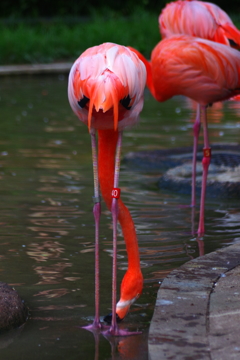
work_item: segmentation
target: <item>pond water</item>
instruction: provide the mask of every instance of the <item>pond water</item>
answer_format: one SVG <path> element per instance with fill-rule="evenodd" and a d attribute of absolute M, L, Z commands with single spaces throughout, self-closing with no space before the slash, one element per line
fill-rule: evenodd
<path fill-rule="evenodd" d="M 156 183 L 161 173 L 134 169 L 123 162 L 120 175 L 120 185 L 123 199 L 133 215 L 138 235 L 144 281 L 144 292 L 120 327 L 141 330 L 141 335 L 112 339 L 83 330 L 81 326 L 88 325 L 94 315 L 94 225 L 92 211 L 93 184 L 90 140 L 87 128 L 73 115 L 67 100 L 67 77 L 63 75 L 1 78 L 0 100 L 1 108 L 0 137 L 0 190 L 1 194 L 0 211 L 0 268 L 1 280 L 15 287 L 30 309 L 30 317 L 24 327 L 0 338 L 0 354 L 2 359 L 62 359 L 102 360 L 107 359 L 130 359 L 147 360 L 147 335 L 159 284 L 170 271 L 193 258 L 199 256 L 199 243 L 191 231 L 192 225 L 191 207 L 183 206 L 190 204 L 190 196 L 159 190 Z M 187 99 L 180 97 L 161 104 L 152 99 L 147 90 L 145 104 L 139 124 L 135 127 L 124 132 L 123 155 L 131 151 L 161 149 L 192 145 L 192 127 L 195 105 Z M 220 200 L 216 198 L 206 198 L 206 234 L 204 238 L 204 248 L 206 253 L 238 241 L 240 237 L 240 212 L 239 199 Z M 211 143 L 238 143 L 240 136 L 240 106 L 238 102 L 229 101 L 223 104 L 215 104 L 209 111 L 209 133 Z M 101 316 L 109 313 L 111 306 L 111 293 L 112 237 L 110 213 L 104 207 L 101 222 L 100 264 L 101 268 Z M 119 238 L 118 273 L 120 282 L 126 268 L 126 254 L 123 239 L 120 233 Z M 197 227 L 198 211 L 197 206 L 194 220 Z"/>

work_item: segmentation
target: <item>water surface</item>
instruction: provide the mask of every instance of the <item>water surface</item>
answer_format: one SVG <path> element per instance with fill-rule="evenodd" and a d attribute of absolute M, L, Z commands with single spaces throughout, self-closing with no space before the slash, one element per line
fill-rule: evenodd
<path fill-rule="evenodd" d="M 130 359 L 147 360 L 147 335 L 159 284 L 170 271 L 193 258 L 199 256 L 199 243 L 192 231 L 193 226 L 197 228 L 198 208 L 192 225 L 192 208 L 183 205 L 189 205 L 190 197 L 158 189 L 157 180 L 161 174 L 153 171 L 140 171 L 123 163 L 120 176 L 120 185 L 123 199 L 130 209 L 137 228 L 144 281 L 143 293 L 121 326 L 125 328 L 142 331 L 142 335 L 115 339 L 108 339 L 101 335 L 96 336 L 80 327 L 89 324 L 94 315 L 94 226 L 92 212 L 92 200 L 93 190 L 90 139 L 86 128 L 72 113 L 67 100 L 67 78 L 62 75 L 51 76 L 2 78 L 0 92 L 1 115 L 0 130 L 0 191 L 1 195 L 0 210 L 0 268 L 1 280 L 15 287 L 30 309 L 30 318 L 23 328 L 0 338 L 0 354 L 3 359 L 62 359 Z M 180 96 L 163 104 L 157 103 L 146 91 L 146 100 L 139 124 L 124 132 L 123 155 L 131 151 L 172 148 L 192 145 L 192 124 L 196 105 Z M 208 198 L 206 202 L 206 234 L 204 238 L 204 249 L 206 253 L 238 241 L 240 237 L 239 215 L 239 199 L 220 200 L 216 198 Z M 214 143 L 237 143 L 240 135 L 240 106 L 238 102 L 229 101 L 223 104 L 215 104 L 209 111 L 209 127 L 210 141 Z M 101 243 L 100 247 L 101 275 L 101 315 L 107 315 L 111 306 L 111 271 L 112 235 L 110 214 L 104 206 L 101 222 Z M 126 253 L 122 237 L 119 233 L 118 275 L 120 283 L 127 266 Z"/>

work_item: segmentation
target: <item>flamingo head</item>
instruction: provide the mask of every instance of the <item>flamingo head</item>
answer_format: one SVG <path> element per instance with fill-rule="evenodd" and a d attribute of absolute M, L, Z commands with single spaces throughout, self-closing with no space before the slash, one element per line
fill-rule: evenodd
<path fill-rule="evenodd" d="M 136 121 L 143 105 L 143 92 L 146 80 L 146 71 L 143 64 L 133 52 L 126 47 L 110 43 L 105 43 L 88 49 L 77 59 L 72 68 L 69 76 L 68 95 L 70 104 L 73 110 L 76 114 L 89 128 L 105 129 L 112 128 L 117 130 L 120 122 L 124 120 L 130 124 Z"/>
<path fill-rule="evenodd" d="M 116 314 L 117 322 L 118 322 L 122 321 L 129 311 L 131 305 L 138 299 L 142 292 L 143 284 L 143 277 L 141 271 L 139 270 L 133 272 L 128 270 L 125 275 L 122 281 L 121 288 L 121 295 L 120 299 L 116 305 Z M 110 323 L 112 318 L 112 314 L 108 314 L 110 315 L 105 316 L 104 321 L 108 323 Z"/>

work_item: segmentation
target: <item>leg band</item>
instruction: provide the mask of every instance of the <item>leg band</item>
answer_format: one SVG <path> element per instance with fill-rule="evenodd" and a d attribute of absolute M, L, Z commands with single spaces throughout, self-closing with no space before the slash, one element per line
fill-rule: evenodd
<path fill-rule="evenodd" d="M 121 190 L 120 188 L 113 188 L 112 191 L 112 198 L 116 198 L 116 199 L 120 198 Z"/>
<path fill-rule="evenodd" d="M 203 151 L 203 156 L 206 158 L 210 158 L 211 156 L 211 148 L 204 148 Z"/>

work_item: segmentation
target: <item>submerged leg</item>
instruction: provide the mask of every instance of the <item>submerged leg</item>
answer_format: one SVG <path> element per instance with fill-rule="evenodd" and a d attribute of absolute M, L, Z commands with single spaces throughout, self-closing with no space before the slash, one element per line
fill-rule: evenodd
<path fill-rule="evenodd" d="M 117 287 L 117 232 L 118 210 L 118 199 L 120 196 L 120 190 L 118 187 L 119 182 L 120 160 L 122 141 L 122 132 L 119 132 L 116 150 L 115 164 L 114 179 L 114 183 L 112 193 L 112 207 L 111 207 L 113 226 L 113 257 L 112 280 L 112 312 L 113 316 L 112 317 L 111 326 L 108 332 L 113 335 L 119 335 L 119 331 L 115 314 L 116 312 Z"/>
<path fill-rule="evenodd" d="M 197 104 L 197 109 L 195 122 L 193 128 L 194 137 L 193 148 L 192 170 L 192 191 L 191 206 L 195 206 L 196 204 L 196 161 L 197 153 L 198 141 L 201 124 L 201 108 L 200 104 Z"/>
<path fill-rule="evenodd" d="M 93 329 L 101 329 L 102 327 L 100 322 L 99 307 L 99 290 L 100 286 L 99 281 L 99 229 L 101 210 L 100 196 L 99 189 L 98 166 L 97 152 L 96 139 L 96 135 L 95 130 L 91 130 L 91 134 L 92 156 L 93 166 L 94 186 L 94 190 L 93 203 L 94 201 L 93 211 L 95 222 L 95 316 L 93 324 L 85 327 L 90 330 Z"/>
<path fill-rule="evenodd" d="M 200 205 L 200 214 L 199 221 L 198 234 L 199 236 L 203 235 L 205 231 L 204 222 L 205 197 L 206 195 L 207 178 L 209 165 L 210 165 L 211 157 L 211 149 L 209 146 L 208 134 L 207 123 L 207 109 L 205 105 L 203 108 L 202 106 L 203 114 L 203 120 L 204 140 L 204 144 L 203 155 L 202 164 L 203 168 L 202 181 L 201 200 Z"/>
<path fill-rule="evenodd" d="M 124 318 L 134 300 L 141 294 L 143 285 L 143 279 L 141 271 L 137 238 L 136 231 L 130 212 L 119 197 L 118 181 L 120 162 L 121 139 L 122 135 L 118 131 L 110 130 L 98 130 L 98 150 L 99 174 L 101 193 L 105 201 L 108 208 L 113 213 L 114 243 L 113 259 L 114 263 L 113 288 L 114 295 L 112 303 L 112 313 L 106 316 L 103 321 L 113 325 L 104 334 L 104 336 L 119 335 L 128 335 L 133 334 L 126 331 L 119 330 L 114 319 L 112 323 L 112 314 L 116 317 L 120 320 Z M 117 219 L 121 227 L 127 251 L 128 261 L 128 269 L 124 276 L 121 284 L 120 299 L 116 307 L 116 286 L 117 258 Z"/>
<path fill-rule="evenodd" d="M 118 200 L 120 197 L 120 190 L 118 187 L 119 183 L 120 161 L 121 150 L 122 142 L 122 132 L 119 132 L 117 144 L 116 149 L 115 166 L 114 175 L 114 183 L 112 191 L 112 204 L 111 209 L 113 225 L 113 258 L 112 281 L 112 308 L 111 325 L 109 329 L 105 334 L 107 335 L 120 336 L 125 336 L 129 335 L 140 334 L 140 332 L 130 332 L 127 330 L 119 329 L 117 322 L 116 310 L 117 290 L 117 225 L 119 213 L 119 207 Z"/>

